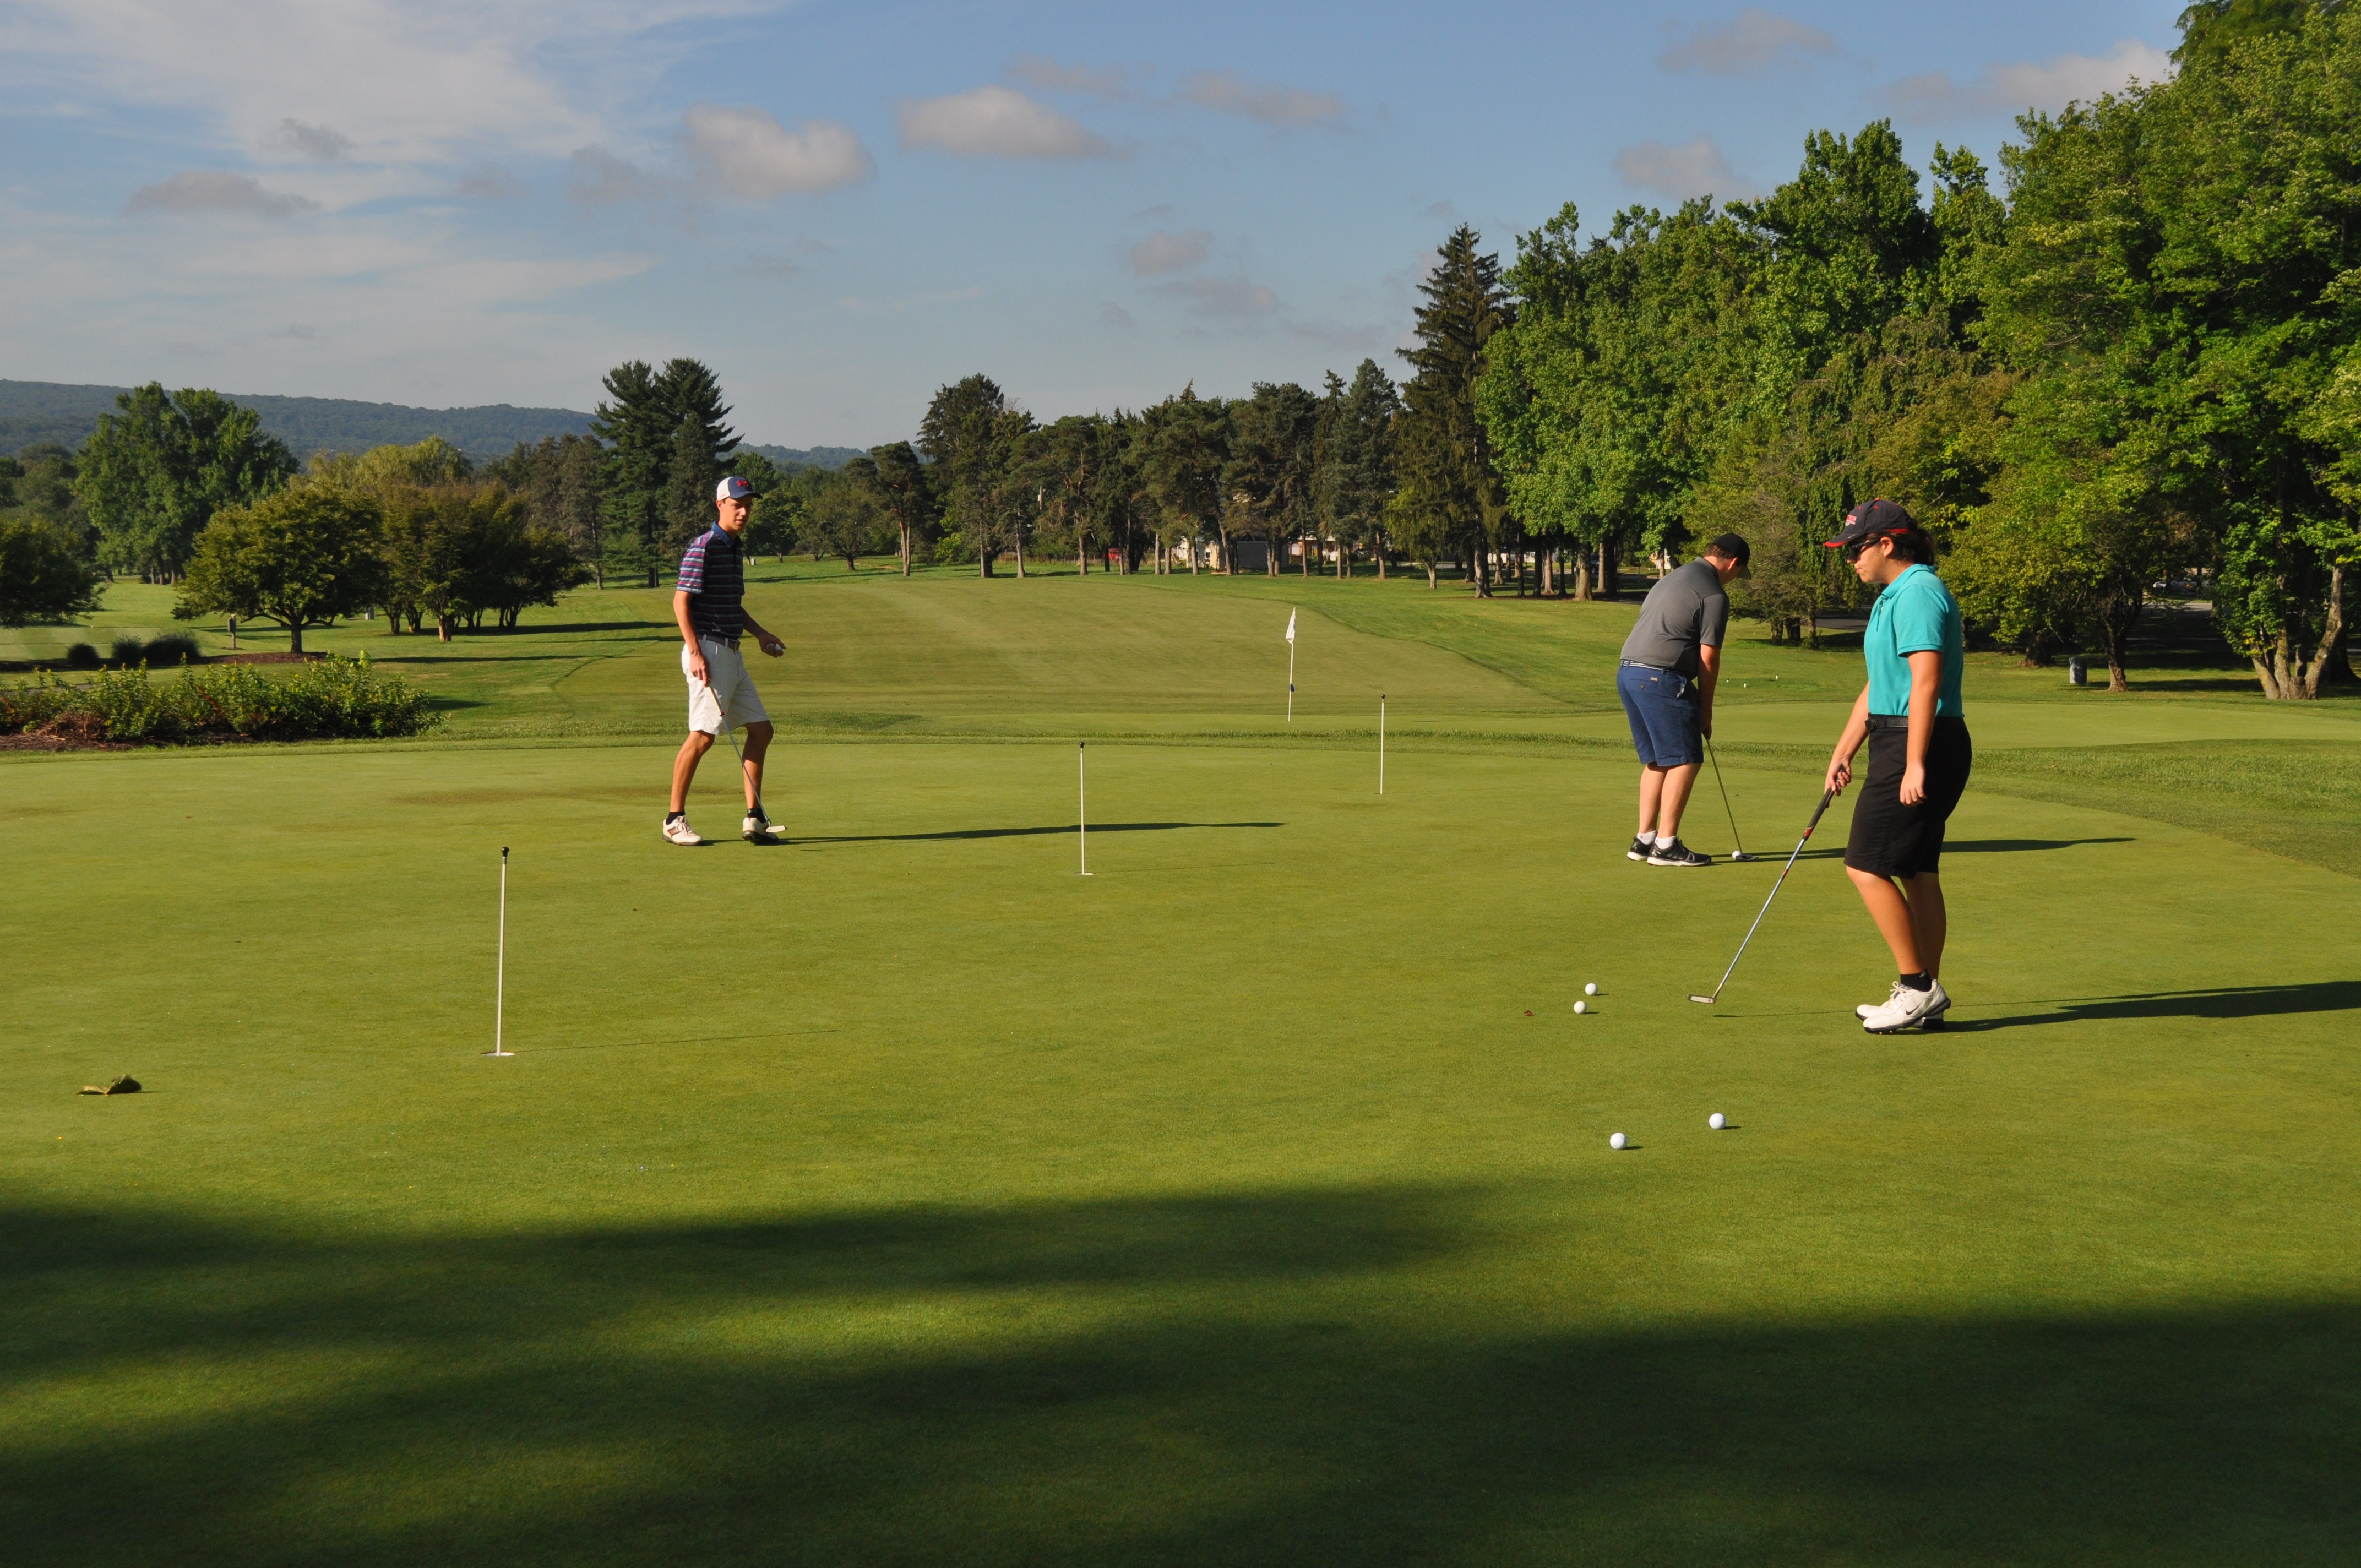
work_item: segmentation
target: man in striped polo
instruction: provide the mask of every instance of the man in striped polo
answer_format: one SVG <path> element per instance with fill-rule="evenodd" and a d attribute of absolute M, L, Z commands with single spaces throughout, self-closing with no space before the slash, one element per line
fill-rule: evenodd
<path fill-rule="evenodd" d="M 752 488 L 742 477 L 724 477 L 717 487 L 718 524 L 690 544 L 678 571 L 673 609 L 685 642 L 681 663 L 689 688 L 689 733 L 675 760 L 669 810 L 663 828 L 664 839 L 676 845 L 694 846 L 705 842 L 687 824 L 684 807 L 697 768 L 725 723 L 742 731 L 744 785 L 747 806 L 741 836 L 760 845 L 777 842 L 760 801 L 763 762 L 774 729 L 740 654 L 741 637 L 751 634 L 766 655 L 783 655 L 784 642 L 744 613 L 741 532 L 751 512 Z"/>

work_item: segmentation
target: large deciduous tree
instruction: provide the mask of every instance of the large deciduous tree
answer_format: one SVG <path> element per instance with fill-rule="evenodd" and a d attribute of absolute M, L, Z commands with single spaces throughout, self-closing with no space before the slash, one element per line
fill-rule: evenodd
<path fill-rule="evenodd" d="M 174 615 L 181 620 L 213 611 L 272 620 L 289 630 L 291 651 L 301 653 L 303 630 L 359 611 L 383 599 L 383 510 L 374 498 L 328 487 L 307 487 L 274 494 L 244 507 L 226 507 L 215 512 L 189 555 Z"/>
<path fill-rule="evenodd" d="M 100 602 L 99 574 L 76 547 L 76 541 L 62 526 L 34 515 L 0 516 L 0 627 L 19 627 L 34 621 L 65 620 L 95 609 Z"/>
<path fill-rule="evenodd" d="M 79 454 L 74 487 L 101 538 L 101 559 L 109 569 L 159 581 L 174 580 L 183 569 L 200 532 L 219 510 L 253 502 L 281 488 L 295 471 L 294 458 L 283 442 L 261 431 L 259 415 L 204 389 L 167 393 L 160 384 L 151 383 L 116 397 L 117 413 L 104 414 Z"/>

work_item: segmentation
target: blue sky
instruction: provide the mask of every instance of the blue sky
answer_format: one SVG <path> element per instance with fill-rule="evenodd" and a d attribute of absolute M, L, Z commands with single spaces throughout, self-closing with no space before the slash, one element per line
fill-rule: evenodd
<path fill-rule="evenodd" d="M 1921 167 L 1938 138 L 1993 158 L 2017 114 L 2163 74 L 2180 3 L 1647 7 L 1573 0 L 1557 4 L 1135 5 L 815 0 L 0 0 L 0 376 L 454 404 L 591 405 L 603 369 L 623 358 L 696 355 L 718 369 L 752 440 L 863 445 L 908 434 L 936 386 L 982 369 L 1040 416 L 1152 401 L 1189 382 L 1213 394 L 1394 358 L 1434 243 L 1460 220 L 1501 251 L 1570 200 L 1599 228 L 1624 204 L 1763 192 L 1793 173 L 1806 132 L 1892 117 Z"/>

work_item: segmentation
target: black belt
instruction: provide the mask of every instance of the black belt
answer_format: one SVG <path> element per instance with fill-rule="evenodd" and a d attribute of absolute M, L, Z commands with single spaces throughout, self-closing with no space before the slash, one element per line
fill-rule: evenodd
<path fill-rule="evenodd" d="M 724 645 L 734 651 L 740 650 L 741 636 L 722 636 L 719 634 L 699 632 L 700 641 L 711 641 Z"/>
<path fill-rule="evenodd" d="M 1888 729 L 1906 729 L 1910 721 L 1908 715 L 1887 715 L 1872 713 L 1864 717 L 1867 727 L 1870 730 Z M 1960 716 L 1938 716 L 1933 720 L 1937 726 L 1964 726 L 1964 718 Z"/>

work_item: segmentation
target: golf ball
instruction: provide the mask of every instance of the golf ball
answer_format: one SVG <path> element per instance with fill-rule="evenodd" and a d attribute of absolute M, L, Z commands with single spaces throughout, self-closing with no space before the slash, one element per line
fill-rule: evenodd
<path fill-rule="evenodd" d="M 1719 1113 L 1715 1113 L 1708 1116 L 1708 1127 L 1714 1130 L 1721 1130 L 1725 1125 L 1725 1116 Z"/>
<path fill-rule="evenodd" d="M 1586 995 L 1598 995 L 1598 988 L 1596 982 L 1587 982 L 1584 988 Z"/>
<path fill-rule="evenodd" d="M 1573 1003 L 1573 1010 L 1577 1015 L 1587 1013 L 1587 1002 L 1577 1001 Z"/>
<path fill-rule="evenodd" d="M 1610 1148 L 1616 1150 L 1622 1150 L 1626 1146 L 1627 1140 L 1625 1135 L 1620 1131 L 1610 1135 L 1609 1141 Z"/>

